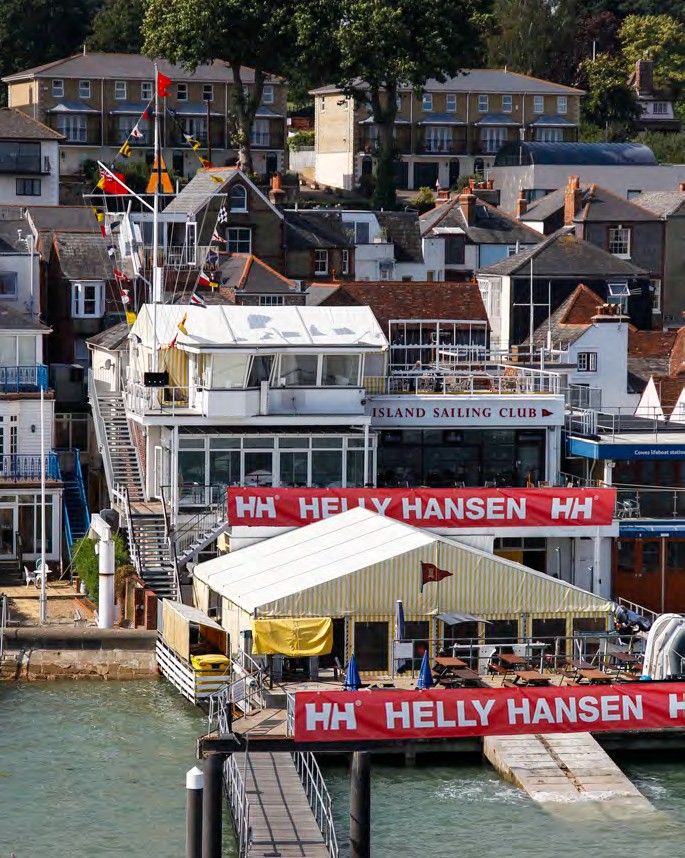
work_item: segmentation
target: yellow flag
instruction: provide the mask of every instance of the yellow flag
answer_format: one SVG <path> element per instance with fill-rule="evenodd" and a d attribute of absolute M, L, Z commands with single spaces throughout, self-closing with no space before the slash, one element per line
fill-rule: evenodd
<path fill-rule="evenodd" d="M 95 187 L 100 190 L 104 189 L 105 177 L 106 176 L 102 175 L 99 180 Z"/>
<path fill-rule="evenodd" d="M 185 325 L 187 318 L 187 313 L 185 313 L 181 321 L 178 326 L 178 330 L 185 335 L 187 335 L 187 330 L 185 326 Z"/>
<path fill-rule="evenodd" d="M 131 155 L 131 147 L 126 140 L 119 151 L 119 154 L 127 158 Z"/>
<path fill-rule="evenodd" d="M 212 175 L 211 177 L 212 181 L 216 184 L 222 184 L 225 180 L 223 177 L 219 176 Z"/>
<path fill-rule="evenodd" d="M 126 312 L 126 317 L 127 323 L 131 326 L 133 325 L 137 318 L 136 313 L 132 312 Z"/>

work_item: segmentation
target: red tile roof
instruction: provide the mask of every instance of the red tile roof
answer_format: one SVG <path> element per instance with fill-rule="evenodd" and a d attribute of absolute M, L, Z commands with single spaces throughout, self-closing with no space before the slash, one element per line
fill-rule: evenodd
<path fill-rule="evenodd" d="M 340 283 L 340 288 L 321 302 L 322 306 L 366 305 L 370 307 L 381 327 L 387 330 L 388 322 L 392 319 L 434 319 L 487 321 L 487 316 L 478 286 L 475 282 L 418 282 L 357 281 Z"/>

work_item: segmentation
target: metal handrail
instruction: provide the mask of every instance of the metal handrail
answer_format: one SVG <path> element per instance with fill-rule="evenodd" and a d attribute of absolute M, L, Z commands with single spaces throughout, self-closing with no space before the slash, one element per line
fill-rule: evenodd
<path fill-rule="evenodd" d="M 0 393 L 42 391 L 48 391 L 48 369 L 46 365 L 39 364 L 37 365 L 9 366 L 0 366 Z"/>
<path fill-rule="evenodd" d="M 111 458 L 105 425 L 101 412 L 99 400 L 97 394 L 95 382 L 92 369 L 88 375 L 88 395 L 92 410 L 93 420 L 99 451 L 102 458 L 105 472 L 106 481 L 110 492 L 113 492 L 115 485 L 113 464 Z"/>
<path fill-rule="evenodd" d="M 203 536 L 212 532 L 227 520 L 227 487 L 217 486 L 202 487 L 204 497 L 206 497 L 206 488 L 211 490 L 211 501 L 205 508 L 177 526 L 172 532 L 172 539 L 178 556 L 183 557 L 191 546 L 196 542 L 201 541 Z M 160 492 L 163 506 L 166 509 L 165 491 L 171 487 L 163 486 Z M 214 498 L 214 489 L 219 489 L 219 496 Z"/>
<path fill-rule="evenodd" d="M 9 604 L 8 598 L 4 593 L 0 595 L 0 664 L 4 658 L 5 640 L 5 630 L 10 621 Z"/>
<path fill-rule="evenodd" d="M 128 487 L 120 484 L 115 484 L 113 492 L 113 498 L 117 498 L 123 507 L 126 519 L 127 530 L 129 546 L 129 553 L 138 574 L 142 576 L 142 568 L 132 524 L 132 517 Z"/>
<path fill-rule="evenodd" d="M 245 714 L 254 710 L 265 709 L 264 690 L 266 674 L 264 668 L 247 654 L 239 649 L 237 658 L 231 658 L 232 675 L 239 674 L 234 679 L 209 696 L 208 725 L 209 733 L 217 729 L 222 733 L 230 733 L 233 719 L 234 708 L 244 703 Z"/>
<path fill-rule="evenodd" d="M 332 801 L 319 766 L 313 753 L 293 751 L 292 757 L 310 806 L 331 858 L 338 858 L 339 851 L 332 810 Z"/>
<path fill-rule="evenodd" d="M 227 755 L 224 765 L 224 787 L 227 799 L 231 809 L 231 814 L 238 844 L 239 858 L 246 858 L 249 851 L 252 835 L 250 823 L 250 804 L 247 796 L 245 778 L 241 772 L 235 754 Z M 246 748 L 245 755 L 245 766 L 247 765 L 248 753 Z"/>
<path fill-rule="evenodd" d="M 80 460 L 80 448 L 73 448 L 75 468 L 75 476 L 79 491 L 79 495 L 84 509 L 87 527 L 90 527 L 90 515 L 88 505 Z"/>
<path fill-rule="evenodd" d="M 366 376 L 363 381 L 367 394 L 390 394 L 394 393 L 427 394 L 525 394 L 538 393 L 556 395 L 560 394 L 560 383 L 558 374 L 531 368 L 515 367 L 512 373 L 512 365 L 496 364 L 497 371 L 490 371 L 486 369 L 453 369 L 439 366 L 432 368 L 396 371 L 387 376 Z"/>
<path fill-rule="evenodd" d="M 171 527 L 169 514 L 166 503 L 163 490 L 160 494 L 162 507 L 164 526 L 164 532 L 172 564 L 176 597 L 176 601 L 182 601 L 180 576 L 178 560 L 176 552 L 173 527 Z"/>
<path fill-rule="evenodd" d="M 41 455 L 12 453 L 0 455 L 0 479 L 8 481 L 35 480 L 41 480 Z M 53 452 L 45 453 L 46 479 L 53 481 L 61 481 L 58 456 Z"/>

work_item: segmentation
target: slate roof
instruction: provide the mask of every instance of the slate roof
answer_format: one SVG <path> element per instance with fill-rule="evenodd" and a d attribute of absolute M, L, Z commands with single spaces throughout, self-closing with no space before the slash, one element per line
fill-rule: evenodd
<path fill-rule="evenodd" d="M 655 213 L 635 200 L 630 201 L 619 196 L 597 184 L 581 184 L 582 205 L 575 217 L 574 222 L 611 222 L 615 223 L 653 221 L 658 219 Z M 525 214 L 520 217 L 520 221 L 543 221 L 564 209 L 567 188 L 564 186 L 530 204 Z"/>
<path fill-rule="evenodd" d="M 422 235 L 427 236 L 434 228 L 461 228 L 470 240 L 476 244 L 500 244 L 513 245 L 517 243 L 529 245 L 544 241 L 544 236 L 496 207 L 480 199 L 476 200 L 474 225 L 468 226 L 457 197 L 444 204 L 437 206 L 420 218 Z"/>
<path fill-rule="evenodd" d="M 2 78 L 3 82 L 13 82 L 27 79 L 51 77 L 74 78 L 105 78 L 154 80 L 154 61 L 146 56 L 138 54 L 88 52 L 78 54 L 21 71 Z M 174 65 L 162 59 L 156 60 L 160 72 L 175 81 L 224 82 L 233 82 L 233 77 L 230 67 L 222 61 L 216 60 L 209 64 L 198 66 L 195 72 L 191 73 L 180 65 Z M 243 83 L 254 83 L 254 70 L 243 66 L 241 73 Z M 268 80 L 282 80 L 275 75 Z"/>
<path fill-rule="evenodd" d="M 100 233 L 70 232 L 54 231 L 53 246 L 58 256 L 62 273 L 64 277 L 70 280 L 101 280 L 105 281 L 113 279 L 112 265 L 107 253 L 105 241 Z"/>
<path fill-rule="evenodd" d="M 29 313 L 24 313 L 15 308 L 5 304 L 0 304 L 0 330 L 11 331 L 16 331 L 21 330 L 48 333 L 52 330 L 49 327 L 41 323 L 37 317 L 32 317 Z"/>
<path fill-rule="evenodd" d="M 92 207 L 75 205 L 43 206 L 30 204 L 25 207 L 28 213 L 28 217 L 38 231 L 56 230 L 69 231 L 90 232 L 101 234 L 98 223 L 93 213 Z"/>
<path fill-rule="evenodd" d="M 27 248 L 19 238 L 19 230 L 25 235 L 29 232 L 26 222 L 20 218 L 17 206 L 17 217 L 5 220 L 0 220 L 0 254 L 5 253 L 23 253 L 27 252 Z"/>
<path fill-rule="evenodd" d="M 395 262 L 410 262 L 423 263 L 423 257 L 420 222 L 416 212 L 374 212 L 381 228 L 386 230 L 388 238 L 394 245 Z"/>
<path fill-rule="evenodd" d="M 236 293 L 259 294 L 288 294 L 296 291 L 295 284 L 253 255 L 241 254 L 232 254 L 219 268 L 221 280 L 221 285 L 234 289 Z"/>
<path fill-rule="evenodd" d="M 685 202 L 685 194 L 674 191 L 651 191 L 644 192 L 635 197 L 632 202 L 641 206 L 647 209 L 660 217 L 667 217 L 683 209 Z"/>
<path fill-rule="evenodd" d="M 487 316 L 478 285 L 472 282 L 465 283 L 447 282 L 441 283 L 427 282 L 355 281 L 341 283 L 336 291 L 321 302 L 321 306 L 336 306 L 365 305 L 370 307 L 382 329 L 386 332 L 390 319 L 458 319 L 488 322 Z"/>
<path fill-rule="evenodd" d="M 175 213 L 184 214 L 197 212 L 206 205 L 216 194 L 225 193 L 231 180 L 241 172 L 235 167 L 224 167 L 220 168 L 199 169 L 193 177 L 169 203 L 164 209 L 164 213 Z M 221 183 L 215 182 L 212 177 L 222 179 Z M 248 177 L 244 177 L 246 182 Z"/>
<path fill-rule="evenodd" d="M 583 95 L 583 90 L 554 83 L 527 75 L 520 74 L 503 69 L 465 69 L 457 76 L 441 81 L 430 79 L 422 86 L 426 92 L 444 91 L 453 92 L 511 93 L 566 94 Z M 309 91 L 313 94 L 323 94 L 341 92 L 341 87 L 329 85 Z M 397 88 L 402 92 L 413 91 L 411 86 L 404 85 Z M 365 86 L 362 80 L 355 83 L 361 88 Z"/>
<path fill-rule="evenodd" d="M 129 323 L 124 321 L 117 324 L 87 339 L 88 344 L 101 347 L 110 351 L 118 351 L 125 345 L 128 339 L 130 331 Z"/>
<path fill-rule="evenodd" d="M 571 294 L 533 333 L 533 345 L 539 347 L 546 346 L 548 339 L 548 332 L 551 332 L 551 341 L 554 348 L 566 348 L 578 339 L 590 326 L 592 317 L 597 314 L 598 308 L 604 305 L 605 301 L 592 290 L 581 283 Z M 527 337 L 525 344 L 530 341 Z"/>
<path fill-rule="evenodd" d="M 335 248 L 342 247 L 351 248 L 355 245 L 347 236 L 340 212 L 308 210 L 300 210 L 288 209 L 283 212 L 285 220 L 285 244 L 287 250 L 308 250 L 314 248 Z"/>
<path fill-rule="evenodd" d="M 0 108 L 0 139 L 5 140 L 11 139 L 22 140 L 53 140 L 58 141 L 64 139 L 64 135 L 50 128 L 20 111 L 9 108 Z"/>
<path fill-rule="evenodd" d="M 479 270 L 478 274 L 491 275 L 505 275 L 530 274 L 530 260 L 533 259 L 533 271 L 535 277 L 577 277 L 591 279 L 606 279 L 612 277 L 635 277 L 646 276 L 647 272 L 631 263 L 619 258 L 596 246 L 561 230 L 547 238 L 541 243 L 506 259 Z"/>

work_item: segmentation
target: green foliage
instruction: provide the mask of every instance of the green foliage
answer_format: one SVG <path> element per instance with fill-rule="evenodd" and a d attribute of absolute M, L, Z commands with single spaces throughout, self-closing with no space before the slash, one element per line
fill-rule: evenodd
<path fill-rule="evenodd" d="M 586 95 L 581 103 L 583 122 L 605 129 L 605 138 L 609 141 L 623 141 L 634 132 L 636 122 L 641 112 L 634 90 L 627 84 L 625 64 L 621 58 L 599 53 L 594 61 L 590 59 L 581 65 Z"/>
<path fill-rule="evenodd" d="M 85 584 L 88 595 L 97 603 L 99 588 L 99 559 L 95 552 L 95 544 L 87 535 L 75 542 L 72 549 L 73 564 L 74 572 Z M 117 533 L 115 537 L 115 568 L 128 564 L 128 554 L 123 537 Z"/>
<path fill-rule="evenodd" d="M 143 39 L 141 31 L 145 10 L 145 0 L 109 0 L 95 15 L 92 24 L 92 32 L 87 41 L 87 48 L 93 51 L 127 53 L 139 53 L 143 46 Z"/>
<path fill-rule="evenodd" d="M 542 0 L 495 0 L 493 17 L 496 23 L 496 29 L 489 41 L 489 67 L 506 67 L 513 71 L 542 77 L 546 73 L 554 39 L 551 5 Z"/>
<path fill-rule="evenodd" d="M 373 195 L 376 183 L 375 175 L 368 173 L 360 175 L 359 190 L 362 195 L 367 198 L 371 198 Z"/>
<path fill-rule="evenodd" d="M 456 180 L 452 186 L 453 191 L 454 190 L 460 191 L 469 187 L 470 180 L 474 180 L 477 184 L 483 182 L 484 178 L 483 174 L 477 173 L 460 175 Z"/>
<path fill-rule="evenodd" d="M 685 163 L 685 134 L 679 133 L 679 134 L 648 131 L 640 134 L 635 140 L 646 145 L 651 148 L 658 162 L 661 163 L 680 164 Z"/>
<path fill-rule="evenodd" d="M 288 138 L 288 144 L 290 149 L 297 152 L 305 148 L 313 147 L 315 143 L 315 130 L 301 130 L 298 131 Z"/>
<path fill-rule="evenodd" d="M 410 202 L 411 207 L 417 210 L 421 214 L 433 208 L 435 204 L 435 197 L 431 188 L 426 186 L 420 188 L 416 198 Z"/>
<path fill-rule="evenodd" d="M 637 60 L 648 57 L 653 61 L 654 79 L 656 86 L 670 86 L 680 89 L 685 83 L 685 33 L 681 24 L 669 15 L 630 15 L 624 20 L 619 33 L 622 44 L 623 55 L 629 66 L 634 66 Z"/>

